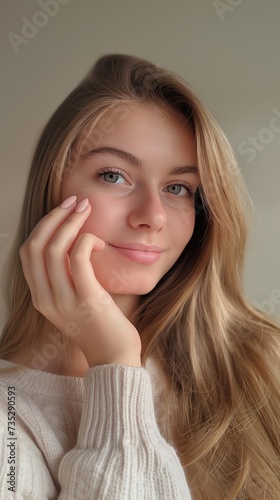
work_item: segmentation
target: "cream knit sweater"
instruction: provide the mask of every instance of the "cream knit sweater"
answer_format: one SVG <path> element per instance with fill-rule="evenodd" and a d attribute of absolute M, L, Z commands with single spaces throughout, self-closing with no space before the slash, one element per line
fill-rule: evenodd
<path fill-rule="evenodd" d="M 22 368 L 6 374 L 0 373 L 0 500 L 35 500 L 141 500 L 187 500 L 191 498 L 182 467 L 174 450 L 164 439 L 159 430 L 154 409 L 154 384 L 147 368 L 140 368 L 117 365 L 105 365 L 90 369 L 84 378 L 60 376 L 37 370 Z M 0 360 L 0 368 L 20 367 L 11 362 Z"/>

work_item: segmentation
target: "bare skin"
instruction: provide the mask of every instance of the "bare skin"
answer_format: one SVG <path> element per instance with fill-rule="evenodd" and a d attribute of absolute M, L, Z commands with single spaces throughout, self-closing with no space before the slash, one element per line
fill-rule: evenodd
<path fill-rule="evenodd" d="M 141 367 L 141 342 L 138 332 L 130 320 L 137 304 L 139 296 L 149 292 L 176 261 L 192 236 L 195 221 L 194 195 L 190 195 L 188 186 L 192 187 L 194 193 L 200 182 L 197 174 L 185 170 L 178 173 L 178 167 L 195 166 L 197 161 L 194 135 L 188 124 L 174 116 L 148 106 L 131 109 L 125 120 L 115 116 L 111 133 L 105 134 L 98 146 L 126 151 L 140 160 L 143 166 L 138 169 L 127 160 L 110 151 L 92 157 L 86 153 L 72 173 L 66 177 L 61 187 L 61 201 L 74 195 L 78 198 L 68 208 L 56 207 L 39 222 L 20 249 L 23 270 L 31 292 L 33 304 L 68 340 L 68 349 L 61 352 L 59 357 L 49 361 L 44 370 L 56 374 L 72 376 L 84 376 L 89 368 L 102 364 L 119 364 Z M 114 246 L 120 243 L 124 245 L 130 242 L 156 246 L 160 248 L 158 257 L 154 258 L 154 252 L 150 252 L 151 261 L 141 261 L 144 252 L 120 251 Z M 32 368 L 33 357 L 28 349 L 9 360 Z M 96 146 L 93 140 L 91 146 L 92 150 Z M 176 167 L 177 173 L 171 174 Z"/>

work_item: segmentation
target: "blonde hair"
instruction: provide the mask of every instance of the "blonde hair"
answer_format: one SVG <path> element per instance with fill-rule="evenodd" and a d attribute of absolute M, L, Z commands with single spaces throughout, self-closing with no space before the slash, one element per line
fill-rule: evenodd
<path fill-rule="evenodd" d="M 43 343 L 45 333 L 55 329 L 33 306 L 18 254 L 18 249 L 41 218 L 58 204 L 60 187 L 65 172 L 73 168 L 90 133 L 95 133 L 97 139 L 106 133 L 106 123 L 101 121 L 109 108 L 114 112 L 121 103 L 123 113 L 126 103 L 144 103 L 177 113 L 187 121 L 195 132 L 199 172 L 201 183 L 196 198 L 196 221 L 193 236 L 178 260 L 150 293 L 142 297 L 134 318 L 142 341 L 142 360 L 144 366 L 148 358 L 155 359 L 165 381 L 165 401 L 167 412 L 165 436 L 176 449 L 183 465 L 194 499 L 280 499 L 280 457 L 279 429 L 280 407 L 280 328 L 274 319 L 252 307 L 245 298 L 242 286 L 245 248 L 251 202 L 230 146 L 220 127 L 183 79 L 144 60 L 126 55 L 108 55 L 99 59 L 87 76 L 65 100 L 51 118 L 43 132 L 34 156 L 27 186 L 23 210 L 10 271 L 9 314 L 0 343 L 0 358 L 7 358 L 38 342 L 38 332 L 43 332 L 39 339 Z"/>

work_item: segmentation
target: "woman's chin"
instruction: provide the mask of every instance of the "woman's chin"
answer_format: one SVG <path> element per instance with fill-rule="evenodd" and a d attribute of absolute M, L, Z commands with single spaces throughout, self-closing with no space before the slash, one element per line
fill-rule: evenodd
<path fill-rule="evenodd" d="M 142 270 L 125 267 L 114 268 L 107 263 L 107 267 L 101 267 L 100 263 L 95 263 L 93 267 L 95 271 L 95 276 L 97 280 L 108 293 L 116 295 L 138 295 L 136 296 L 144 295 L 152 291 L 162 277 L 162 273 L 158 270 L 145 268 Z"/>

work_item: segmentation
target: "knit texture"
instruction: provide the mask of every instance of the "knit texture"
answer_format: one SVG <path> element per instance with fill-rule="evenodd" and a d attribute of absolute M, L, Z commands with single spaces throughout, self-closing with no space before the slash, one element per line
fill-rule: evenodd
<path fill-rule="evenodd" d="M 156 372 L 149 373 L 148 369 L 118 365 L 105 365 L 90 369 L 84 378 L 62 376 L 22 367 L 0 359 L 0 368 L 19 367 L 16 371 L 4 374 L 0 372 L 0 499 L 62 500 L 187 500 L 191 498 L 183 470 L 175 451 L 165 440 L 160 432 L 154 410 L 155 391 L 150 377 Z M 15 395 L 15 432 L 12 438 L 8 432 L 8 387 L 13 387 Z M 13 473 L 15 477 L 15 492 L 8 489 L 12 484 Z"/>

